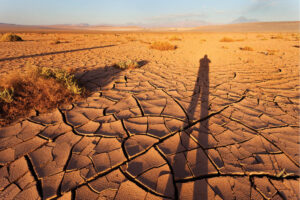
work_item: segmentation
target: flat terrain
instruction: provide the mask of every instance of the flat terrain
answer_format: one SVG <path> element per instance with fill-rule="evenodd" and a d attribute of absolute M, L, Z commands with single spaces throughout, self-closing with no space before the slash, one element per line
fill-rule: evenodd
<path fill-rule="evenodd" d="M 179 199 L 299 199 L 299 73 L 299 33 L 203 33 L 197 32 L 149 33 L 36 33 L 19 33 L 25 42 L 0 42 L 0 77 L 4 77 L 13 70 L 22 70 L 27 65 L 57 67 L 77 71 L 77 76 L 94 93 L 84 101 L 62 106 L 50 112 L 33 116 L 0 129 L 0 199 L 128 199 L 132 200 Z M 125 71 L 112 67 L 115 63 L 130 59 L 136 60 L 144 64 L 139 68 Z M 149 48 L 150 44 L 156 41 L 166 41 L 178 46 L 175 51 L 161 51 Z M 220 42 L 225 37 L 232 42 Z M 58 44 L 52 44 L 57 40 L 62 42 Z"/>

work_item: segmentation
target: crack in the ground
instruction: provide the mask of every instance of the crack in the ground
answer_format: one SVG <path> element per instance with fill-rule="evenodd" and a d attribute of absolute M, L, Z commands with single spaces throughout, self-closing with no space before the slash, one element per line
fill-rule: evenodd
<path fill-rule="evenodd" d="M 240 172 L 236 173 L 228 173 L 230 174 L 221 173 L 215 174 L 215 173 L 204 175 L 199 176 L 195 177 L 190 177 L 182 179 L 177 180 L 174 182 L 179 183 L 183 183 L 190 182 L 198 180 L 211 178 L 220 177 L 266 177 L 270 179 L 276 180 L 293 179 L 295 180 L 300 178 L 300 176 L 298 175 L 291 174 L 283 175 L 278 174 L 276 175 L 268 173 L 262 172 L 253 172 L 247 173 L 249 172 L 245 172 L 243 173 Z"/>
<path fill-rule="evenodd" d="M 28 168 L 30 172 L 37 184 L 36 185 L 38 193 L 42 200 L 43 198 L 43 190 L 42 186 L 41 181 L 38 177 L 35 171 L 32 163 L 28 155 L 25 155 L 24 157 L 27 163 L 28 167 Z"/>
<path fill-rule="evenodd" d="M 275 144 L 270 140 L 262 134 L 257 130 L 246 124 L 238 120 L 231 117 L 227 118 L 238 123 L 246 127 L 255 132 L 259 135 L 265 139 L 270 143 L 280 150 L 282 152 L 283 152 L 284 155 L 288 157 L 290 161 L 294 163 L 298 168 L 300 168 L 300 164 L 298 163 L 288 154 L 281 148 L 277 145 Z M 224 117 L 226 117 L 225 115 Z"/>
<path fill-rule="evenodd" d="M 121 168 L 120 169 L 120 170 L 125 177 L 130 181 L 134 183 L 141 188 L 147 192 L 149 192 L 157 196 L 165 198 L 170 199 L 169 197 L 162 195 L 150 188 L 145 185 L 141 182 L 137 180 L 137 179 L 133 177 Z"/>
<path fill-rule="evenodd" d="M 172 180 L 174 187 L 174 196 L 175 198 L 173 199 L 178 199 L 179 197 L 179 192 L 177 186 L 176 188 L 175 175 L 172 165 L 171 165 L 168 160 L 163 153 L 159 148 L 160 147 L 156 146 L 154 148 L 166 162 L 169 168 L 172 175 Z"/>

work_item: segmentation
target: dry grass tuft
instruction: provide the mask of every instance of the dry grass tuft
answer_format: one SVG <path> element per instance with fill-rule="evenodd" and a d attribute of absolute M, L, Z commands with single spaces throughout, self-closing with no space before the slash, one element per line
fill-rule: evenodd
<path fill-rule="evenodd" d="M 122 61 L 114 65 L 115 66 L 121 69 L 131 69 L 138 68 L 140 66 L 138 62 L 134 60 L 129 60 L 125 61 Z"/>
<path fill-rule="evenodd" d="M 126 36 L 128 37 L 125 37 L 127 41 L 133 42 L 138 40 L 137 39 L 137 38 L 130 36 Z"/>
<path fill-rule="evenodd" d="M 150 43 L 151 45 L 151 42 L 144 40 L 139 40 L 140 43 L 149 45 Z"/>
<path fill-rule="evenodd" d="M 6 88 L 2 91 L 0 91 L 0 100 L 5 102 L 6 103 L 11 103 L 13 100 L 14 90 L 13 88 L 7 89 L 9 88 Z"/>
<path fill-rule="evenodd" d="M 5 82 L 0 80 L 0 126 L 8 124 L 22 117 L 26 117 L 33 109 L 39 112 L 44 112 L 57 107 L 63 104 L 70 103 L 81 98 L 85 93 L 83 89 L 79 86 L 73 75 L 72 75 L 61 69 L 55 69 L 43 67 L 43 68 L 32 66 L 25 72 L 27 73 L 15 72 L 5 77 Z"/>
<path fill-rule="evenodd" d="M 166 42 L 153 42 L 150 47 L 152 49 L 154 49 L 164 51 L 170 50 L 174 50 L 178 47 L 175 45 L 170 44 L 172 43 Z"/>
<path fill-rule="evenodd" d="M 3 35 L 2 34 L 1 41 L 6 42 L 23 41 L 23 39 L 19 36 L 11 33 L 7 33 Z"/>
<path fill-rule="evenodd" d="M 173 41 L 181 41 L 182 39 L 174 35 L 175 36 L 173 36 L 168 40 Z"/>
<path fill-rule="evenodd" d="M 279 34 L 278 35 L 272 36 L 271 35 L 271 39 L 284 39 L 283 35 Z"/>
<path fill-rule="evenodd" d="M 278 50 L 267 50 L 267 54 L 270 55 L 275 55 L 276 52 L 278 52 Z"/>
<path fill-rule="evenodd" d="M 240 50 L 245 51 L 253 51 L 253 48 L 248 46 L 244 46 L 246 47 L 240 47 Z"/>
<path fill-rule="evenodd" d="M 227 37 L 225 37 L 221 39 L 220 42 L 234 42 L 235 40 L 231 38 Z"/>
<path fill-rule="evenodd" d="M 50 43 L 51 44 L 60 44 L 62 42 L 59 40 L 55 40 Z"/>

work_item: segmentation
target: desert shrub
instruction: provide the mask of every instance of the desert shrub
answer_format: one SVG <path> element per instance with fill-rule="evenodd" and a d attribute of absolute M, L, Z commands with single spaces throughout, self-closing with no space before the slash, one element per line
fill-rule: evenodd
<path fill-rule="evenodd" d="M 64 84 L 68 90 L 69 90 L 74 94 L 81 94 L 82 92 L 82 88 L 78 86 L 78 84 L 74 76 L 75 75 L 70 74 L 66 71 L 62 69 L 57 68 L 53 68 L 43 67 L 41 68 L 37 68 L 37 75 L 39 76 L 43 76 L 46 78 L 52 78 Z"/>
<path fill-rule="evenodd" d="M 227 37 L 223 37 L 220 41 L 221 42 L 234 42 L 235 40 L 231 38 Z"/>
<path fill-rule="evenodd" d="M 276 52 L 278 52 L 278 50 L 267 50 L 267 55 L 275 55 Z"/>
<path fill-rule="evenodd" d="M 14 72 L 4 77 L 5 81 L 0 80 L 0 126 L 2 126 L 10 123 L 21 117 L 26 117 L 32 110 L 36 110 L 40 112 L 44 112 L 57 107 L 63 104 L 70 103 L 81 98 L 85 95 L 85 91 L 79 86 L 73 75 L 61 69 L 55 69 L 44 67 L 38 67 L 32 66 L 25 72 Z"/>
<path fill-rule="evenodd" d="M 281 34 L 277 34 L 279 35 L 271 36 L 271 39 L 283 39 L 284 38 Z"/>
<path fill-rule="evenodd" d="M 1 41 L 6 42 L 23 41 L 23 39 L 19 36 L 11 33 L 7 33 L 3 35 L 2 34 Z"/>
<path fill-rule="evenodd" d="M 164 51 L 170 50 L 174 50 L 178 47 L 175 45 L 170 44 L 172 43 L 166 42 L 153 42 L 150 46 L 151 49 L 154 49 Z"/>
<path fill-rule="evenodd" d="M 247 51 L 253 51 L 253 48 L 248 46 L 244 46 L 246 47 L 240 47 L 240 50 Z"/>
<path fill-rule="evenodd" d="M 140 40 L 138 41 L 144 44 L 148 44 L 147 45 L 151 44 L 151 42 L 143 40 Z"/>
<path fill-rule="evenodd" d="M 128 36 L 126 38 L 127 41 L 132 41 L 130 42 L 136 41 L 138 40 L 134 37 Z"/>
<path fill-rule="evenodd" d="M 294 41 L 298 41 L 299 42 L 300 41 L 300 37 L 298 36 L 296 37 L 294 37 Z"/>
<path fill-rule="evenodd" d="M 181 41 L 182 39 L 174 35 L 175 36 L 173 36 L 168 40 L 173 41 Z"/>
<path fill-rule="evenodd" d="M 133 69 L 139 67 L 139 63 L 137 61 L 133 60 L 128 60 L 126 61 L 122 61 L 114 65 L 117 67 L 121 69 Z"/>
<path fill-rule="evenodd" d="M 55 40 L 51 42 L 49 43 L 51 44 L 60 44 L 62 42 L 59 40 Z"/>

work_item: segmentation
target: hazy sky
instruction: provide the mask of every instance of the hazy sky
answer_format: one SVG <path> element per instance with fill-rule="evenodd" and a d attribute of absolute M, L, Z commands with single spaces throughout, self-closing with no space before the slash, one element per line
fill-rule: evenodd
<path fill-rule="evenodd" d="M 195 23 L 203 21 L 211 23 L 229 23 L 237 18 L 241 16 L 252 19 L 256 19 L 260 21 L 286 21 L 299 20 L 299 0 L 0 0 L 0 23 L 9 23 L 33 25 L 52 24 L 75 24 L 79 23 L 100 24 L 115 24 L 115 25 L 132 23 L 135 24 L 148 24 L 152 25 L 159 24 L 190 23 Z"/>

